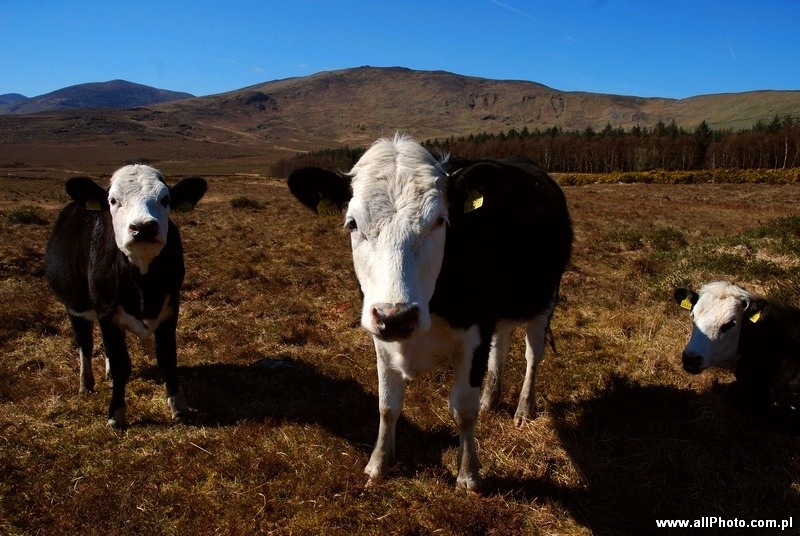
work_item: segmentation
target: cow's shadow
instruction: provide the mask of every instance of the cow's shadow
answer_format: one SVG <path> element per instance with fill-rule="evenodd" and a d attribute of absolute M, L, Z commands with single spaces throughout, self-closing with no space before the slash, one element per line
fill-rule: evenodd
<path fill-rule="evenodd" d="M 287 357 L 261 359 L 249 365 L 225 364 L 221 363 L 179 367 L 179 376 L 186 400 L 194 414 L 188 423 L 208 427 L 233 426 L 242 422 L 264 422 L 276 425 L 287 422 L 315 425 L 343 439 L 368 456 L 377 437 L 379 418 L 377 395 L 366 391 L 356 380 L 333 377 L 305 362 Z M 391 470 L 395 474 L 410 476 L 422 468 L 441 466 L 443 451 L 458 444 L 455 428 L 443 425 L 432 429 L 423 429 L 401 416 L 397 425 L 397 458 L 399 463 Z M 161 374 L 156 366 L 150 366 L 141 371 L 143 376 L 158 382 Z"/>
<path fill-rule="evenodd" d="M 741 519 L 800 519 L 800 495 L 795 488 L 800 476 L 792 473 L 787 461 L 794 456 L 798 445 L 796 431 L 765 424 L 731 409 L 724 396 L 724 386 L 716 386 L 705 394 L 669 386 L 642 385 L 616 376 L 598 395 L 584 402 L 550 404 L 549 409 L 562 444 L 584 484 L 582 489 L 563 486 L 557 477 L 531 480 L 493 479 L 488 483 L 491 491 L 535 500 L 546 496 L 569 510 L 574 518 L 597 534 L 657 533 L 656 519 L 698 519 L 711 516 L 728 520 Z"/>

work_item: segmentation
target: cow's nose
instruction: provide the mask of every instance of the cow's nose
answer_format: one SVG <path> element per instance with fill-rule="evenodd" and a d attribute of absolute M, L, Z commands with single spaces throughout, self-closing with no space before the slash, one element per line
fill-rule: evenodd
<path fill-rule="evenodd" d="M 159 230 L 159 225 L 157 220 L 149 220 L 142 222 L 129 224 L 129 229 L 136 242 L 154 242 L 158 236 Z"/>
<path fill-rule="evenodd" d="M 397 341 L 409 338 L 417 327 L 420 313 L 419 306 L 415 304 L 397 303 L 399 304 L 382 303 L 372 305 L 372 321 L 379 337 L 380 338 L 387 341 Z"/>
<path fill-rule="evenodd" d="M 698 374 L 703 371 L 702 364 L 702 356 L 685 352 L 682 352 L 682 361 L 684 370 L 692 374 Z"/>

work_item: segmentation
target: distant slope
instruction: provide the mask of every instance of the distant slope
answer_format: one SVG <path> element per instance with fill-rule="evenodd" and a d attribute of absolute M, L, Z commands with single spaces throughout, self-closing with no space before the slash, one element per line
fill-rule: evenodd
<path fill-rule="evenodd" d="M 264 83 L 228 93 L 162 105 L 160 109 L 188 114 L 203 123 L 237 125 L 239 130 L 267 138 L 303 139 L 310 137 L 345 143 L 360 143 L 397 130 L 405 130 L 420 138 L 437 138 L 468 135 L 473 133 L 506 131 L 512 128 L 543 129 L 556 126 L 566 130 L 601 129 L 607 124 L 629 128 L 635 125 L 653 127 L 659 120 L 693 129 L 704 119 L 714 128 L 749 128 L 759 120 L 769 121 L 775 114 L 800 117 L 800 91 L 765 91 L 735 94 L 698 96 L 682 100 L 560 91 L 534 82 L 484 79 L 439 71 L 416 71 L 403 68 L 382 68 L 362 67 Z"/>
<path fill-rule="evenodd" d="M 154 88 L 121 80 L 108 81 L 110 82 L 79 84 L 36 97 L 19 99 L 0 104 L 0 114 L 22 114 L 62 110 L 93 108 L 129 108 L 157 104 L 180 99 L 193 98 L 191 94 Z"/>
<path fill-rule="evenodd" d="M 268 162 L 303 151 L 344 146 L 359 147 L 397 131 L 405 131 L 420 140 L 467 136 L 471 134 L 506 132 L 511 129 L 543 130 L 556 126 L 565 130 L 603 129 L 607 124 L 628 129 L 636 125 L 653 128 L 658 122 L 674 123 L 692 131 L 704 119 L 714 129 L 746 129 L 761 121 L 768 123 L 775 115 L 800 118 L 800 91 L 767 91 L 699 96 L 685 99 L 651 98 L 561 91 L 534 82 L 477 78 L 440 71 L 419 71 L 396 67 L 386 68 L 360 67 L 268 82 L 217 95 L 194 98 L 121 81 L 77 86 L 32 99 L 53 111 L 30 113 L 29 101 L 17 104 L 13 115 L 0 115 L 0 160 L 66 165 L 99 153 L 106 160 L 146 157 L 161 161 L 209 162 L 213 160 L 226 165 L 247 161 Z M 148 103 L 157 98 L 181 99 L 157 104 Z M 91 110 L 73 108 L 90 104 Z"/>

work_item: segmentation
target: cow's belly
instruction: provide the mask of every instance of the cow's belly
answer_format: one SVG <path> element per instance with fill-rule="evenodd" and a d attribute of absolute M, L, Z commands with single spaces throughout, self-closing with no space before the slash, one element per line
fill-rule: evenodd
<path fill-rule="evenodd" d="M 376 344 L 381 345 L 389 351 L 391 367 L 402 373 L 405 379 L 413 379 L 421 374 L 435 369 L 447 363 L 453 363 L 466 355 L 464 349 L 469 333 L 474 330 L 453 329 L 442 317 L 432 315 L 430 329 L 423 333 L 418 333 L 406 341 L 389 343 L 377 341 Z"/>

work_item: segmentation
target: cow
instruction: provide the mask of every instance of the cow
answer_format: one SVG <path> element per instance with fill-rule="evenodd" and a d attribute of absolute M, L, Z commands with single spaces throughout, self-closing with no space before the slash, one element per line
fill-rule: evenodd
<path fill-rule="evenodd" d="M 185 273 L 182 247 L 178 228 L 169 218 L 171 211 L 192 208 L 206 192 L 207 182 L 198 176 L 185 178 L 172 187 L 168 187 L 160 171 L 147 165 L 135 164 L 121 167 L 112 176 L 107 190 L 88 177 L 70 178 L 64 186 L 72 201 L 64 207 L 55 220 L 45 251 L 45 274 L 53 293 L 66 307 L 80 359 L 80 394 L 94 391 L 95 382 L 91 362 L 93 347 L 93 323 L 98 322 L 106 358 L 106 373 L 113 383 L 107 425 L 116 428 L 126 428 L 125 388 L 132 369 L 124 332 L 131 332 L 142 340 L 154 335 L 156 359 L 165 380 L 168 404 L 174 419 L 183 420 L 190 414 L 178 382 L 176 332 L 179 308 L 179 294 Z"/>
<path fill-rule="evenodd" d="M 733 402 L 742 409 L 770 412 L 770 408 L 789 404 L 797 406 L 800 381 L 800 309 L 757 295 L 736 284 L 725 281 L 715 281 L 704 285 L 697 291 L 682 287 L 674 290 L 674 298 L 681 307 L 689 311 L 693 324 L 691 336 L 682 354 L 682 362 L 685 372 L 699 374 L 711 366 L 733 372 L 736 379 L 729 392 Z"/>
<path fill-rule="evenodd" d="M 375 141 L 347 174 L 310 167 L 294 171 L 287 180 L 290 190 L 299 201 L 321 214 L 344 212 L 344 228 L 349 232 L 354 268 L 363 300 L 359 323 L 373 338 L 377 361 L 380 423 L 377 440 L 365 470 L 368 487 L 384 477 L 395 459 L 395 425 L 402 411 L 406 382 L 449 361 L 455 373 L 448 409 L 460 435 L 456 487 L 475 491 L 482 485 L 474 434 L 479 412 L 496 408 L 500 402 L 504 362 L 515 326 L 526 328 L 526 373 L 514 419 L 519 426 L 536 415 L 535 381 L 552 315 L 559 296 L 560 281 L 571 254 L 573 233 L 571 220 L 563 192 L 550 176 L 524 157 L 470 161 L 443 154 L 436 157 L 404 133 Z M 486 375 L 485 392 L 480 391 Z"/>

